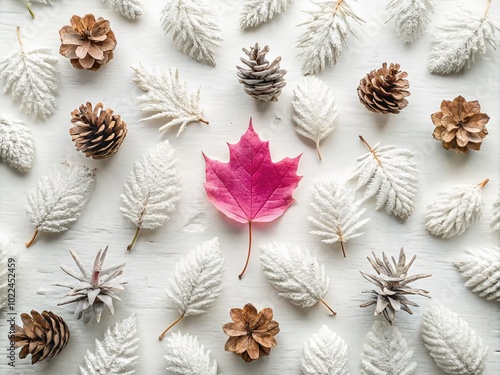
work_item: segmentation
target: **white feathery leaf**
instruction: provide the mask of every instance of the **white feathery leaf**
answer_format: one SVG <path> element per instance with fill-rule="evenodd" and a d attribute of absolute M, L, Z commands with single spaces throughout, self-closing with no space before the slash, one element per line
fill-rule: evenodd
<path fill-rule="evenodd" d="M 245 0 L 242 11 L 240 15 L 240 24 L 241 28 L 246 28 L 255 27 L 263 23 L 270 21 L 273 17 L 286 11 L 288 5 L 294 1 L 292 0 Z"/>
<path fill-rule="evenodd" d="M 487 180 L 477 185 L 456 185 L 438 193 L 436 197 L 428 206 L 426 216 L 426 227 L 429 232 L 435 236 L 440 236 L 445 239 L 461 234 L 472 224 L 479 220 L 482 215 L 483 202 L 482 191 L 482 187 L 489 181 Z"/>
<path fill-rule="evenodd" d="M 334 129 L 338 111 L 335 101 L 336 99 L 330 87 L 325 84 L 316 77 L 309 76 L 299 83 L 294 91 L 294 98 L 292 101 L 292 109 L 293 107 L 292 120 L 296 123 L 295 131 L 302 136 L 314 141 L 319 159 L 322 160 L 320 149 L 320 141 L 327 137 Z"/>
<path fill-rule="evenodd" d="M 483 374 L 488 352 L 488 347 L 484 345 L 481 339 L 471 327 L 455 313 L 443 306 L 433 306 L 424 312 L 422 319 L 422 337 L 427 348 L 431 356 L 439 367 L 446 373 L 456 375 L 479 375 Z"/>
<path fill-rule="evenodd" d="M 303 351 L 304 353 L 301 362 L 301 373 L 304 375 L 349 375 L 349 369 L 348 346 L 341 337 L 331 331 L 326 325 L 322 325 L 319 331 L 312 336 L 304 345 Z"/>
<path fill-rule="evenodd" d="M 141 111 L 148 112 L 155 112 L 151 116 L 141 119 L 141 121 L 160 119 L 166 119 L 166 123 L 158 130 L 163 131 L 176 126 L 180 126 L 177 133 L 177 137 L 182 133 L 187 125 L 192 122 L 202 122 L 208 125 L 208 121 L 204 120 L 203 110 L 199 107 L 200 93 L 200 89 L 193 93 L 188 93 L 186 83 L 180 80 L 178 70 L 169 67 L 161 68 L 156 72 L 145 69 L 141 64 L 130 66 L 135 71 L 137 75 L 133 80 L 141 90 L 147 92 L 137 98 L 141 106 Z"/>
<path fill-rule="evenodd" d="M 360 135 L 360 139 L 369 147 L 370 151 L 357 159 L 357 163 L 355 169 L 349 179 L 357 178 L 357 185 L 356 190 L 366 186 L 363 200 L 366 200 L 376 195 L 376 209 L 378 210 L 385 206 L 386 212 L 406 220 L 413 213 L 415 206 L 415 196 L 417 192 L 418 178 L 419 171 L 417 170 L 414 155 L 410 150 L 396 148 L 394 145 L 382 146 L 377 144 L 372 149 Z"/>
<path fill-rule="evenodd" d="M 495 49 L 496 43 L 496 32 L 497 28 L 489 17 L 482 13 L 457 6 L 456 10 L 446 15 L 444 22 L 436 30 L 432 47 L 429 57 L 428 66 L 431 72 L 441 74 L 446 74 L 458 72 L 465 68 L 470 68 L 475 62 L 477 55 L 482 56 L 486 54 L 488 43 Z"/>
<path fill-rule="evenodd" d="M 212 361 L 210 357 L 210 351 L 205 350 L 204 346 L 199 343 L 196 336 L 192 336 L 188 334 L 183 335 L 179 332 L 172 334 L 167 338 L 165 348 L 167 354 L 163 357 L 167 360 L 167 365 L 166 369 L 169 374 L 178 375 L 218 375 L 217 369 L 218 367 L 216 360 Z"/>
<path fill-rule="evenodd" d="M 12 167 L 24 173 L 31 169 L 35 161 L 36 156 L 34 140 L 30 129 L 21 121 L 0 113 L 0 158 L 4 160 Z"/>
<path fill-rule="evenodd" d="M 384 321 L 375 321 L 372 327 L 372 331 L 368 333 L 365 344 L 363 346 L 364 351 L 361 355 L 361 375 L 411 375 L 416 372 L 417 362 L 411 362 L 414 353 L 408 349 L 407 342 L 400 332 L 397 327 L 391 325 Z"/>
<path fill-rule="evenodd" d="M 482 248 L 472 251 L 467 249 L 467 253 L 458 258 L 454 263 L 463 277 L 467 279 L 465 286 L 472 289 L 473 292 L 478 293 L 480 297 L 485 297 L 489 300 L 495 300 L 500 302 L 500 248 L 494 247 L 492 248 Z"/>
<path fill-rule="evenodd" d="M 108 328 L 104 336 L 104 340 L 100 341 L 96 340 L 96 350 L 94 354 L 88 350 L 85 359 L 85 368 L 80 365 L 80 371 L 81 375 L 130 375 L 135 373 L 135 368 L 138 357 L 136 354 L 139 339 L 137 336 L 136 317 L 134 313 L 128 318 L 115 324 L 113 329 Z"/>
<path fill-rule="evenodd" d="M 500 231 L 500 192 L 493 206 L 493 218 L 491 224 L 491 230 L 494 231 Z"/>
<path fill-rule="evenodd" d="M 433 11 L 433 5 L 431 0 L 393 0 L 388 4 L 387 8 L 390 14 L 389 20 L 394 19 L 396 35 L 400 37 L 404 43 L 412 43 L 417 39 L 426 28 L 430 21 L 430 15 Z"/>
<path fill-rule="evenodd" d="M 219 26 L 217 18 L 205 0 L 167 0 L 167 3 L 161 12 L 161 25 L 165 34 L 171 36 L 176 47 L 183 53 L 195 60 L 204 62 L 215 67 L 215 56 L 214 47 L 219 46 L 222 41 L 222 33 Z"/>
<path fill-rule="evenodd" d="M 143 0 L 103 0 L 104 4 L 113 9 L 117 11 L 123 16 L 129 19 L 135 19 L 143 15 Z"/>
<path fill-rule="evenodd" d="M 301 50 L 300 54 L 305 60 L 302 66 L 302 72 L 306 75 L 315 74 L 324 71 L 328 65 L 336 64 L 344 48 L 347 48 L 347 37 L 348 33 L 354 34 L 350 24 L 351 20 L 360 24 L 366 21 L 357 16 L 345 0 L 318 2 L 312 2 L 320 9 L 313 11 L 307 12 L 312 18 L 298 26 L 307 26 L 307 30 L 299 37 L 297 44 L 297 48 Z"/>
<path fill-rule="evenodd" d="M 8 299 L 8 261 L 9 255 L 12 249 L 12 246 L 10 242 L 0 236 L 0 310 L 7 305 Z"/>

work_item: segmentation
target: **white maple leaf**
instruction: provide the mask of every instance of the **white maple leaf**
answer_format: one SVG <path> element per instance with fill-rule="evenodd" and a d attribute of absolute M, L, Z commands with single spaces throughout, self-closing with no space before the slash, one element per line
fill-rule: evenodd
<path fill-rule="evenodd" d="M 417 362 L 411 362 L 414 353 L 408 349 L 407 342 L 401 334 L 397 327 L 393 326 L 386 322 L 382 321 L 375 321 L 372 327 L 372 331 L 368 333 L 361 357 L 361 375 L 411 375 L 416 372 Z"/>
<path fill-rule="evenodd" d="M 328 65 L 336 64 L 344 48 L 347 48 L 347 37 L 348 33 L 354 34 L 350 22 L 353 21 L 360 24 L 366 21 L 357 16 L 345 0 L 337 0 L 339 1 L 313 2 L 320 9 L 313 11 L 307 12 L 312 18 L 298 26 L 307 26 L 307 30 L 298 38 L 297 47 L 301 51 L 299 55 L 305 58 L 305 60 L 302 66 L 302 71 L 304 75 L 315 74 L 324 71 Z"/>
<path fill-rule="evenodd" d="M 480 297 L 485 297 L 489 300 L 495 300 L 500 302 L 500 248 L 495 247 L 491 248 L 482 248 L 475 250 L 467 250 L 467 253 L 455 260 L 454 264 L 458 269 L 462 276 L 467 279 L 465 286 L 472 289 L 473 292 L 478 293 Z"/>
<path fill-rule="evenodd" d="M 314 141 L 319 160 L 323 160 L 320 150 L 320 141 L 327 137 L 334 129 L 338 111 L 334 95 L 331 88 L 315 77 L 305 77 L 303 81 L 299 83 L 294 91 L 294 98 L 292 101 L 292 109 L 293 107 L 292 120 L 296 123 L 295 131 L 299 134 Z"/>
<path fill-rule="evenodd" d="M 491 230 L 494 231 L 500 231 L 500 192 L 493 206 L 493 218 L 491 224 Z"/>
<path fill-rule="evenodd" d="M 0 158 L 4 160 L 12 167 L 24 173 L 31 169 L 35 161 L 36 156 L 34 140 L 30 129 L 21 121 L 0 113 Z"/>
<path fill-rule="evenodd" d="M 245 0 L 242 11 L 240 15 L 240 24 L 241 28 L 246 28 L 255 27 L 263 23 L 270 21 L 273 17 L 286 11 L 288 5 L 294 1 L 292 0 Z"/>
<path fill-rule="evenodd" d="M 331 331 L 326 325 L 322 325 L 319 331 L 316 333 L 304 344 L 303 355 L 301 362 L 301 374 L 306 375 L 349 375 L 349 367 L 348 346 L 341 337 Z"/>
<path fill-rule="evenodd" d="M 147 92 L 137 98 L 141 106 L 141 111 L 148 112 L 154 112 L 156 113 L 139 121 L 162 119 L 166 119 L 166 123 L 158 130 L 163 131 L 176 126 L 180 126 L 177 133 L 177 137 L 182 133 L 187 125 L 192 122 L 200 122 L 208 124 L 208 121 L 204 120 L 203 110 L 199 107 L 200 93 L 200 89 L 193 93 L 188 93 L 186 83 L 180 80 L 178 70 L 167 67 L 161 68 L 156 72 L 145 69 L 141 64 L 130 66 L 135 71 L 137 75 L 133 80 L 141 90 Z"/>
<path fill-rule="evenodd" d="M 136 354 L 139 339 L 137 336 L 136 317 L 133 313 L 129 318 L 115 324 L 112 329 L 108 328 L 104 336 L 104 340 L 100 341 L 96 339 L 96 350 L 94 354 L 88 350 L 85 359 L 85 367 L 80 366 L 80 375 L 100 375 L 104 374 L 111 375 L 130 375 L 135 373 L 135 368 L 138 357 Z"/>
<path fill-rule="evenodd" d="M 488 352 L 488 347 L 483 344 L 482 340 L 470 326 L 455 313 L 443 306 L 433 306 L 424 312 L 422 319 L 422 335 L 425 345 L 431 356 L 439 367 L 449 374 L 460 375 L 479 375 L 483 374 Z"/>
<path fill-rule="evenodd" d="M 402 39 L 404 43 L 412 43 L 419 37 L 426 28 L 430 21 L 430 15 L 433 11 L 433 5 L 431 0 L 393 0 L 388 4 L 387 8 L 390 14 L 389 20 L 394 19 L 396 34 Z"/>
<path fill-rule="evenodd" d="M 195 60 L 204 62 L 215 67 L 215 55 L 214 48 L 222 43 L 222 33 L 218 24 L 217 18 L 205 0 L 168 0 L 161 13 L 161 25 L 165 34 L 171 36 L 176 47 L 183 53 Z"/>
<path fill-rule="evenodd" d="M 8 263 L 9 255 L 12 249 L 12 246 L 10 242 L 0 236 L 0 310 L 7 305 L 8 299 Z"/>
<path fill-rule="evenodd" d="M 376 195 L 376 209 L 378 210 L 385 206 L 386 212 L 406 220 L 413 213 L 415 206 L 415 196 L 417 192 L 418 176 L 419 172 L 416 167 L 413 153 L 409 150 L 396 148 L 394 145 L 382 146 L 376 145 L 372 149 L 365 140 L 360 135 L 360 139 L 366 144 L 370 151 L 357 159 L 357 163 L 355 169 L 349 179 L 357 178 L 357 185 L 356 190 L 366 186 L 363 200 L 366 200 Z"/>
<path fill-rule="evenodd" d="M 166 139 L 152 148 L 142 157 L 141 161 L 135 163 L 124 184 L 124 193 L 120 196 L 125 206 L 120 208 L 123 216 L 137 227 L 136 234 L 128 249 L 130 251 L 134 244 L 140 229 L 155 229 L 162 226 L 170 219 L 169 214 L 175 210 L 176 203 L 180 198 L 180 192 L 179 179 L 175 165 L 176 161 L 174 149 Z"/>
<path fill-rule="evenodd" d="M 205 350 L 204 346 L 199 343 L 196 336 L 192 336 L 188 334 L 183 335 L 179 332 L 171 334 L 167 339 L 165 347 L 166 353 L 164 357 L 168 363 L 166 369 L 170 374 L 177 375 L 218 375 L 217 369 L 218 367 L 216 360 L 212 361 L 210 357 L 210 351 Z"/>
<path fill-rule="evenodd" d="M 123 16 L 129 19 L 135 19 L 143 15 L 144 11 L 143 10 L 143 0 L 103 0 L 104 4 L 113 9 L 117 11 Z"/>

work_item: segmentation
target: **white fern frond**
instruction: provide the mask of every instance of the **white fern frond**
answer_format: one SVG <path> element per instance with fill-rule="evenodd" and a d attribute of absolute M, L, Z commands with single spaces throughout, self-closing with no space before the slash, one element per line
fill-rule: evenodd
<path fill-rule="evenodd" d="M 178 70 L 167 67 L 163 68 L 159 68 L 157 72 L 151 71 L 143 68 L 141 64 L 130 66 L 135 71 L 137 75 L 133 80 L 141 90 L 147 92 L 137 98 L 141 106 L 141 111 L 156 113 L 139 121 L 161 119 L 165 119 L 166 123 L 160 127 L 159 131 L 164 131 L 172 127 L 180 126 L 177 133 L 177 137 L 182 133 L 187 125 L 192 122 L 202 122 L 208 125 L 208 121 L 204 120 L 203 110 L 199 107 L 200 93 L 200 89 L 193 93 L 188 93 L 186 83 L 180 80 Z"/>
<path fill-rule="evenodd" d="M 314 141 L 319 160 L 323 160 L 320 150 L 320 141 L 327 137 L 334 129 L 338 111 L 334 95 L 331 88 L 315 77 L 305 77 L 303 81 L 299 83 L 294 91 L 294 98 L 292 101 L 292 109 L 293 107 L 292 120 L 296 123 L 295 131 L 302 136 Z"/>
<path fill-rule="evenodd" d="M 500 248 L 495 247 L 491 248 L 482 248 L 475 250 L 467 250 L 467 253 L 455 260 L 454 264 L 458 269 L 462 276 L 467 279 L 465 286 L 472 289 L 473 292 L 478 293 L 480 297 L 485 297 L 489 300 L 493 300 L 500 301 Z"/>
<path fill-rule="evenodd" d="M 29 171 L 32 167 L 35 161 L 36 156 L 34 140 L 30 129 L 21 121 L 0 113 L 0 158 L 6 161 L 7 164 L 23 173 Z"/>
<path fill-rule="evenodd" d="M 456 185 L 438 193 L 436 197 L 428 206 L 426 216 L 426 228 L 433 236 L 440 236 L 445 239 L 462 234 L 471 225 L 481 218 L 483 205 L 482 188 L 488 181 L 488 179 L 477 185 Z"/>
<path fill-rule="evenodd" d="M 301 362 L 301 373 L 304 375 L 349 375 L 349 367 L 348 346 L 341 337 L 331 331 L 326 325 L 322 325 L 319 331 L 312 336 L 304 345 L 303 351 L 304 353 Z"/>
<path fill-rule="evenodd" d="M 409 150 L 396 148 L 394 145 L 382 146 L 376 145 L 372 149 L 360 135 L 360 139 L 366 144 L 370 151 L 357 159 L 357 163 L 355 169 L 349 179 L 357 178 L 357 185 L 356 190 L 366 186 L 363 200 L 366 200 L 376 195 L 376 209 L 378 210 L 385 206 L 386 212 L 406 220 L 413 213 L 415 206 L 415 197 L 418 190 L 418 176 L 419 172 L 416 166 L 413 153 Z"/>
<path fill-rule="evenodd" d="M 118 12 L 123 16 L 129 19 L 135 19 L 143 15 L 144 11 L 143 10 L 143 0 L 103 0 L 104 4 Z"/>
<path fill-rule="evenodd" d="M 179 332 L 172 334 L 167 338 L 165 348 L 167 354 L 163 357 L 167 360 L 167 365 L 166 369 L 169 374 L 176 375 L 218 375 L 217 369 L 218 367 L 216 360 L 212 361 L 210 357 L 210 351 L 205 350 L 204 346 L 199 343 L 196 336 L 192 336 L 188 334 L 183 335 Z"/>
<path fill-rule="evenodd" d="M 104 336 L 103 342 L 96 340 L 96 349 L 94 354 L 88 350 L 85 359 L 85 368 L 80 365 L 80 371 L 81 375 L 130 375 L 135 373 L 135 368 L 138 357 L 136 354 L 139 339 L 137 336 L 136 317 L 134 313 L 128 318 L 115 324 L 113 329 L 108 328 Z"/>
<path fill-rule="evenodd" d="M 455 313 L 443 306 L 433 306 L 424 312 L 422 319 L 422 337 L 427 348 L 431 356 L 439 367 L 447 373 L 455 375 L 479 375 L 483 374 L 488 352 L 488 347 L 483 344 L 482 340 L 471 327 Z"/>
<path fill-rule="evenodd" d="M 491 224 L 491 230 L 494 231 L 500 231 L 500 192 L 493 206 L 493 218 Z"/>
<path fill-rule="evenodd" d="M 375 321 L 372 327 L 372 331 L 368 333 L 361 356 L 361 375 L 411 375 L 416 372 L 417 362 L 411 362 L 414 353 L 408 349 L 407 342 L 396 326 L 393 326 L 384 321 Z"/>
<path fill-rule="evenodd" d="M 348 33 L 354 34 L 350 22 L 353 21 L 360 24 L 366 21 L 357 16 L 345 0 L 312 3 L 320 8 L 314 11 L 307 12 L 312 18 L 298 26 L 307 26 L 307 30 L 299 37 L 296 47 L 300 50 L 299 56 L 302 56 L 305 60 L 302 66 L 302 72 L 306 75 L 315 74 L 324 71 L 330 64 L 336 64 L 344 48 L 347 48 L 347 37 Z"/>
<path fill-rule="evenodd" d="M 273 17 L 286 11 L 288 5 L 294 1 L 292 0 L 246 0 L 243 5 L 243 9 L 240 15 L 240 24 L 241 28 L 246 28 L 255 27 L 263 23 L 270 21 Z"/>
<path fill-rule="evenodd" d="M 11 243 L 5 239 L 0 236 L 0 310 L 7 305 L 8 299 L 8 261 L 12 247 Z"/>
<path fill-rule="evenodd" d="M 222 39 L 222 33 L 216 16 L 205 0 L 167 0 L 167 3 L 161 12 L 161 25 L 165 34 L 171 36 L 176 47 L 183 53 L 195 60 L 204 62 L 215 67 L 215 55 L 214 48 L 221 45 Z"/>
<path fill-rule="evenodd" d="M 404 43 L 412 43 L 419 37 L 426 28 L 430 21 L 430 15 L 433 11 L 433 5 L 431 0 L 393 0 L 388 4 L 387 9 L 391 15 L 389 20 L 394 19 L 396 35 L 400 37 Z"/>

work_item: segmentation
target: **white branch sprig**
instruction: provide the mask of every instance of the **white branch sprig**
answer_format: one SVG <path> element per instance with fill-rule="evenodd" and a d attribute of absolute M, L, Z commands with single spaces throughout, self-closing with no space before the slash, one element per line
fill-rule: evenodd
<path fill-rule="evenodd" d="M 263 23 L 270 21 L 273 17 L 286 11 L 288 5 L 292 3 L 293 0 L 245 0 L 242 11 L 240 15 L 240 25 L 242 29 L 258 26 Z"/>
<path fill-rule="evenodd" d="M 103 3 L 112 9 L 119 12 L 123 16 L 129 19 L 135 19 L 143 15 L 144 11 L 143 10 L 144 5 L 142 0 L 103 0 Z"/>
<path fill-rule="evenodd" d="M 391 0 L 387 7 L 390 14 L 390 19 L 388 20 L 394 19 L 396 35 L 400 37 L 404 43 L 412 43 L 419 37 L 426 28 L 430 21 L 430 16 L 433 11 L 433 5 L 431 0 Z"/>

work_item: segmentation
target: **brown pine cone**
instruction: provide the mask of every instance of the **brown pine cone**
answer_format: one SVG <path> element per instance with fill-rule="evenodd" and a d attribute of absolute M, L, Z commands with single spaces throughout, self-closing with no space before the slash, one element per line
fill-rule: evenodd
<path fill-rule="evenodd" d="M 36 311 L 32 309 L 31 315 L 26 313 L 21 314 L 21 318 L 23 322 L 23 327 L 16 325 L 13 340 L 16 348 L 23 347 L 19 353 L 19 358 L 24 359 L 29 354 L 31 354 L 31 360 L 32 364 L 48 359 L 49 360 L 59 354 L 66 346 L 70 337 L 70 333 L 68 327 L 63 319 L 50 311 L 44 311 L 40 314 Z"/>
<path fill-rule="evenodd" d="M 373 70 L 360 80 L 360 84 L 357 89 L 359 98 L 362 104 L 369 110 L 373 112 L 386 114 L 390 113 L 397 114 L 409 104 L 405 98 L 410 95 L 409 89 L 409 83 L 406 78 L 408 74 L 400 71 L 400 65 L 391 63 L 388 69 L 387 63 L 383 63 L 382 68 Z"/>
<path fill-rule="evenodd" d="M 121 120 L 120 115 L 114 115 L 112 109 L 103 110 L 103 103 L 98 103 L 92 110 L 92 104 L 87 101 L 86 105 L 82 105 L 71 113 L 72 117 L 71 121 L 74 125 L 69 131 L 78 151 L 82 151 L 86 156 L 98 160 L 105 159 L 117 152 L 127 134 L 127 124 Z"/>
<path fill-rule="evenodd" d="M 115 49 L 117 42 L 114 34 L 110 27 L 109 21 L 101 17 L 96 20 L 94 14 L 87 14 L 82 18 L 75 15 L 70 20 L 71 25 L 66 25 L 59 31 L 61 43 L 60 50 L 60 54 L 70 59 L 73 66 L 78 69 L 83 69 L 95 71 L 110 62 L 113 58 L 113 50 Z"/>

